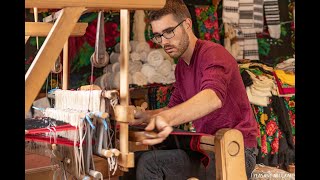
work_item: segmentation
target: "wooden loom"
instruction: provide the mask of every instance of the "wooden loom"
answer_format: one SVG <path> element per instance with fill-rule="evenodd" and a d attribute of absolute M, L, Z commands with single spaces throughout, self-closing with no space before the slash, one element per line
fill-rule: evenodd
<path fill-rule="evenodd" d="M 138 146 L 129 146 L 129 142 L 133 142 L 141 140 L 140 132 L 135 132 L 129 133 L 128 123 L 134 119 L 133 114 L 134 107 L 129 106 L 128 80 L 129 40 L 130 31 L 129 14 L 129 10 L 154 10 L 162 8 L 165 4 L 165 0 L 152 1 L 148 0 L 118 0 L 116 1 L 108 0 L 47 0 L 43 1 L 33 0 L 25 0 L 25 8 L 35 8 L 62 9 L 53 25 L 48 23 L 30 22 L 25 22 L 25 40 L 27 41 L 30 36 L 47 36 L 43 44 L 27 72 L 25 76 L 25 113 L 27 113 L 45 81 L 62 49 L 64 50 L 63 89 L 67 89 L 67 58 L 67 42 L 69 36 L 80 36 L 85 33 L 86 23 L 77 23 L 81 15 L 89 11 L 108 10 L 120 10 L 121 36 L 121 49 L 123 56 L 120 62 L 120 104 L 115 107 L 115 118 L 120 124 L 120 131 L 119 135 L 120 145 L 120 152 L 118 164 L 122 171 L 126 171 L 130 168 L 134 167 L 134 153 L 129 151 L 142 148 Z M 216 158 L 216 165 L 217 179 L 226 180 L 239 180 L 246 179 L 245 171 L 243 138 L 240 131 L 233 129 L 222 129 L 217 132 L 216 136 L 206 136 L 201 139 L 201 149 L 209 151 L 214 151 Z"/>

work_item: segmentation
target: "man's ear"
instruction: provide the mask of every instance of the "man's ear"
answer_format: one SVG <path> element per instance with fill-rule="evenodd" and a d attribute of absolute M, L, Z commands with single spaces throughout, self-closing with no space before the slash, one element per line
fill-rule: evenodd
<path fill-rule="evenodd" d="M 192 20 L 189 18 L 187 18 L 186 21 L 187 28 L 186 29 L 192 28 Z"/>

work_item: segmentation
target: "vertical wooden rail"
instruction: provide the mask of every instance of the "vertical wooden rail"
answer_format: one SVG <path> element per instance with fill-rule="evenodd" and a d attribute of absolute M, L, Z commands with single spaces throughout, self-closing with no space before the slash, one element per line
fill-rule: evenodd
<path fill-rule="evenodd" d="M 124 107 L 128 107 L 129 105 L 129 97 L 128 74 L 129 52 L 128 46 L 129 48 L 130 28 L 130 20 L 129 11 L 126 9 L 121 9 L 120 12 L 120 28 L 121 26 L 120 35 L 120 50 L 121 54 L 120 63 L 120 105 Z M 128 121 L 124 122 L 120 122 L 120 133 L 119 137 L 120 141 L 120 150 L 121 154 L 120 156 L 119 163 L 122 167 L 122 170 L 127 171 L 128 166 L 129 167 L 133 167 L 133 163 L 128 156 L 129 152 L 128 153 L 129 148 L 128 137 Z M 124 119 L 128 119 L 128 115 L 126 114 Z"/>
<path fill-rule="evenodd" d="M 62 88 L 63 90 L 67 90 L 68 88 L 68 80 L 69 76 L 67 75 L 69 75 L 68 68 L 69 67 L 68 64 L 68 40 L 67 40 L 64 45 L 63 52 L 63 78 L 62 82 L 63 82 Z"/>

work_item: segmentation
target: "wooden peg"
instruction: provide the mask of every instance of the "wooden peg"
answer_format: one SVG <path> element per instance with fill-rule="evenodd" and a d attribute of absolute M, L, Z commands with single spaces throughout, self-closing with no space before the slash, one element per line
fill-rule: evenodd
<path fill-rule="evenodd" d="M 107 157 L 112 157 L 113 156 L 113 152 L 111 150 L 103 149 L 102 149 L 100 154 L 103 155 L 103 156 L 109 158 Z"/>
<path fill-rule="evenodd" d="M 120 155 L 120 151 L 117 149 L 111 149 L 111 153 L 112 152 L 114 156 L 118 157 Z"/>

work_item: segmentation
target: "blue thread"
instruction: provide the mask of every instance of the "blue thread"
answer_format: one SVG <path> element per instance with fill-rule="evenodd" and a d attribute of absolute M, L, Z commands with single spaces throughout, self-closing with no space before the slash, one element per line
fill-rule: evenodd
<path fill-rule="evenodd" d="M 106 121 L 106 119 L 102 119 L 103 124 L 105 128 L 105 130 L 108 130 L 108 125 Z"/>
<path fill-rule="evenodd" d="M 32 108 L 40 111 L 45 111 L 45 109 L 44 108 L 40 108 L 33 106 L 32 107 Z"/>
<path fill-rule="evenodd" d="M 95 129 L 95 127 L 91 121 L 89 115 L 87 113 L 86 117 L 86 121 L 87 120 L 92 129 Z"/>

